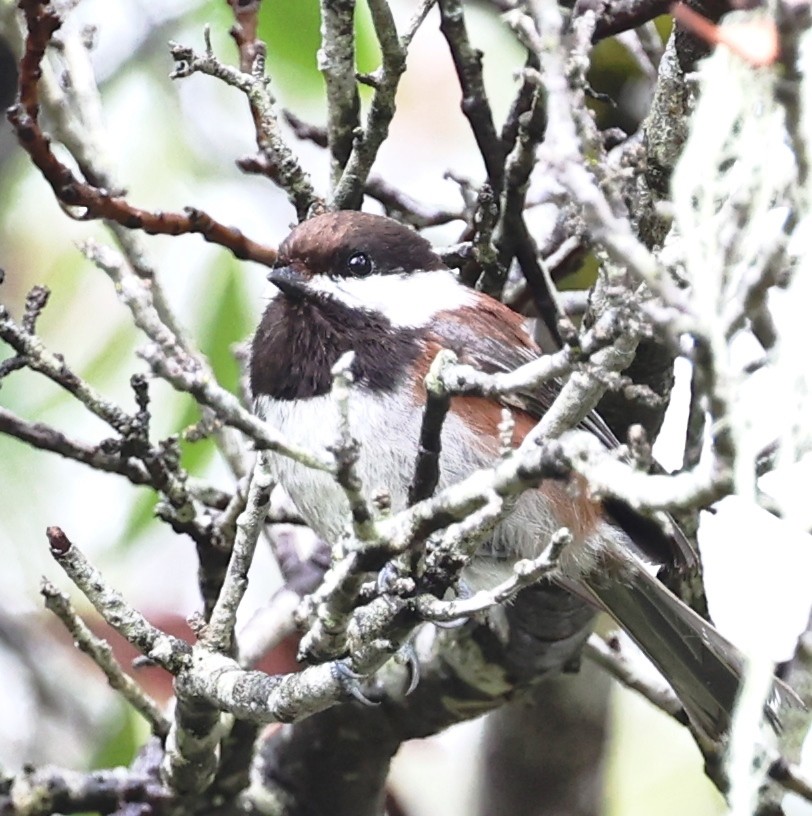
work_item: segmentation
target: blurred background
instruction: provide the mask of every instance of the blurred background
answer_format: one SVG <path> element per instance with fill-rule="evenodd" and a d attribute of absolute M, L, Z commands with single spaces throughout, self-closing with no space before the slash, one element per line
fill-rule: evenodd
<path fill-rule="evenodd" d="M 0 764 L 14 770 L 29 762 L 92 768 L 128 762 L 146 734 L 141 722 L 108 688 L 97 669 L 76 652 L 42 605 L 38 589 L 42 574 L 69 588 L 48 553 L 44 528 L 57 523 L 137 608 L 160 626 L 183 633 L 187 616 L 199 609 L 194 546 L 153 518 L 154 496 L 119 477 L 103 475 L 0 436 L 0 674 Z M 92 25 L 92 59 L 103 100 L 104 150 L 132 204 L 171 211 L 192 204 L 260 242 L 276 245 L 295 219 L 287 198 L 265 179 L 243 175 L 233 162 L 254 151 L 253 125 L 243 95 L 215 80 L 198 75 L 172 82 L 168 40 L 203 49 L 203 25 L 211 25 L 215 52 L 226 61 L 238 61 L 228 30 L 233 19 L 225 1 L 82 0 L 65 24 L 80 30 Z M 38 329 L 46 344 L 105 395 L 132 409 L 131 375 L 146 368 L 134 354 L 141 340 L 107 278 L 84 259 L 75 243 L 90 236 L 109 241 L 101 224 L 73 221 L 64 214 L 3 121 L 0 125 L 0 265 L 5 271 L 0 300 L 19 318 L 29 287 L 43 283 L 53 292 Z M 787 659 L 809 611 L 809 538 L 732 499 L 701 526 L 712 611 L 721 630 L 745 648 Z M 459 111 L 459 87 L 434 11 L 416 36 L 398 97 L 398 111 L 374 172 L 419 201 L 451 207 L 460 205 L 459 185 L 444 176 L 449 171 L 480 185 L 485 174 L 466 120 Z M 725 810 L 721 797 L 704 777 L 701 755 L 686 732 L 634 695 L 614 687 L 607 759 L 606 813 L 710 816 Z M 177 315 L 209 358 L 222 384 L 235 390 L 239 373 L 231 348 L 251 334 L 263 307 L 264 267 L 236 260 L 196 236 L 146 238 L 146 248 Z M 268 44 L 268 70 L 278 102 L 306 121 L 324 124 L 323 84 L 316 66 L 319 28 L 317 0 L 265 0 L 260 34 Z M 482 722 L 460 725 L 438 738 L 406 744 L 395 763 L 395 784 L 414 815 L 437 813 L 437 789 L 445 791 L 444 814 L 468 814 L 478 790 L 473 772 Z M 45 378 L 20 370 L 1 384 L 0 404 L 23 417 L 52 424 L 77 438 L 96 443 L 106 434 L 103 425 Z M 622 46 L 610 40 L 597 48 L 592 76 L 596 90 L 610 94 L 617 104 L 594 103 L 602 122 L 632 132 L 646 112 L 650 85 Z M 483 51 L 486 86 L 499 126 L 513 97 L 523 53 L 489 5 L 471 2 L 466 8 L 471 38 Z M 151 385 L 154 435 L 168 436 L 196 419 L 193 403 L 156 381 Z M 658 453 L 666 467 L 679 466 L 687 400 L 682 376 Z M 208 441 L 184 445 L 184 465 L 230 490 L 230 478 Z M 268 553 L 259 550 L 244 615 L 268 598 L 278 578 Z M 319 191 L 326 192 L 328 161 L 324 152 L 291 136 L 290 140 Z M 362 3 L 357 28 L 359 69 L 374 70 L 379 53 Z M 13 101 L 15 73 L 12 37 L 0 43 L 0 103 L 5 107 Z M 427 236 L 442 245 L 456 241 L 461 223 L 430 230 Z M 164 699 L 171 691 L 166 681 L 145 671 L 139 677 Z M 414 11 L 414 1 L 392 0 L 401 28 Z M 787 563 L 799 577 L 799 587 L 787 586 Z M 7 21 L 13 4 L 3 0 L 0 7 Z M 86 604 L 74 596 L 77 606 L 92 619 Z"/>

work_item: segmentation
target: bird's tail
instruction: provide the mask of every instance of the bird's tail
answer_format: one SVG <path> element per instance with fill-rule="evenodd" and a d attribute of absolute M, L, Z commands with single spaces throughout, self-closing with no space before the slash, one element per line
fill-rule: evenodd
<path fill-rule="evenodd" d="M 588 564 L 580 563 L 576 569 L 563 569 L 559 583 L 607 611 L 630 636 L 667 680 L 682 703 L 692 724 L 713 740 L 720 740 L 729 730 L 733 712 L 745 669 L 744 655 L 707 622 L 687 606 L 649 572 L 645 563 L 626 547 L 606 545 L 593 552 Z M 765 714 L 774 727 L 778 727 L 778 713 L 782 705 L 795 703 L 796 699 L 789 688 L 776 679 L 772 698 L 765 707 Z"/>

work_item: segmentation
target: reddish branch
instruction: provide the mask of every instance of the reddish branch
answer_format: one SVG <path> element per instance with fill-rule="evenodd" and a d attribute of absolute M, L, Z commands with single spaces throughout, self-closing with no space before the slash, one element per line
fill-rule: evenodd
<path fill-rule="evenodd" d="M 256 58 L 260 53 L 264 53 L 264 44 L 258 40 L 258 16 L 262 0 L 226 0 L 232 10 L 236 21 L 230 32 L 238 48 L 240 56 L 240 69 L 246 73 L 251 73 Z"/>
<path fill-rule="evenodd" d="M 190 207 L 179 213 L 152 212 L 132 206 L 122 197 L 77 178 L 69 168 L 58 160 L 51 149 L 50 141 L 41 128 L 38 120 L 39 108 L 38 86 L 45 49 L 54 33 L 61 26 L 61 20 L 47 0 L 21 0 L 20 5 L 25 15 L 27 30 L 24 53 L 20 66 L 18 102 L 7 113 L 20 143 L 52 188 L 57 199 L 66 206 L 83 208 L 82 220 L 108 219 L 130 229 L 139 229 L 149 234 L 176 234 L 199 233 L 207 241 L 226 247 L 238 258 L 272 266 L 276 258 L 276 250 L 250 240 L 238 229 L 221 224 L 203 211 Z"/>
<path fill-rule="evenodd" d="M 265 44 L 258 39 L 258 15 L 262 0 L 226 0 L 227 4 L 231 7 L 235 18 L 235 24 L 229 31 L 239 51 L 241 71 L 252 75 L 257 58 L 264 59 L 266 52 Z M 267 140 L 263 137 L 262 119 L 260 111 L 254 103 L 249 104 L 256 135 L 256 141 L 261 155 L 238 160 L 236 165 L 245 172 L 264 175 L 276 183 L 280 182 L 275 164 L 267 159 Z"/>

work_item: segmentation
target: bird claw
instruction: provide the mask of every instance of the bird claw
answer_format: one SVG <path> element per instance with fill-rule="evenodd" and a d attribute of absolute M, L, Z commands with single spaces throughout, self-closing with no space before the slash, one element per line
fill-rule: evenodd
<path fill-rule="evenodd" d="M 464 615 L 452 620 L 446 621 L 432 621 L 431 623 L 437 628 L 445 630 L 453 630 L 458 629 L 465 625 L 471 619 L 469 615 Z"/>
<path fill-rule="evenodd" d="M 372 707 L 380 705 L 380 702 L 372 699 L 364 693 L 361 687 L 361 681 L 365 680 L 366 676 L 353 671 L 345 662 L 336 662 L 332 664 L 332 673 L 335 679 L 346 694 L 365 706 Z"/>
<path fill-rule="evenodd" d="M 410 642 L 401 647 L 397 655 L 397 659 L 406 667 L 409 676 L 409 680 L 407 688 L 405 692 L 405 696 L 409 696 L 416 688 L 420 679 L 420 667 L 416 650 L 414 644 Z"/>
<path fill-rule="evenodd" d="M 381 568 L 376 577 L 375 584 L 377 596 L 392 595 L 400 596 L 415 591 L 414 580 L 405 573 L 402 566 L 390 561 Z"/>

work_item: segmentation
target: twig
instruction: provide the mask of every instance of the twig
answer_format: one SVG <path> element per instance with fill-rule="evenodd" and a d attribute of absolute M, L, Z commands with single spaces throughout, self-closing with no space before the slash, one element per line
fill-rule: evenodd
<path fill-rule="evenodd" d="M 302 183 L 306 178 L 302 172 L 296 170 L 296 160 L 278 133 L 278 123 L 269 129 L 268 109 L 272 109 L 274 99 L 268 95 L 269 106 L 248 95 L 249 105 L 254 125 L 259 155 L 238 160 L 237 165 L 245 172 L 263 174 L 286 189 L 301 221 L 318 202 L 312 190 L 307 190 L 308 183 Z M 263 77 L 266 56 L 266 44 L 258 39 L 259 15 L 261 0 L 227 0 L 232 8 L 236 22 L 230 32 L 238 47 L 240 56 L 240 69 L 242 74 Z M 207 52 L 211 50 L 206 31 Z M 301 184 L 302 192 L 298 192 Z"/>
<path fill-rule="evenodd" d="M 362 542 L 370 539 L 374 534 L 373 512 L 366 499 L 357 466 L 360 453 L 360 445 L 352 434 L 350 420 L 349 404 L 353 379 L 352 368 L 355 353 L 351 351 L 341 356 L 334 365 L 331 372 L 333 379 L 331 397 L 336 406 L 338 419 L 338 433 L 336 441 L 329 449 L 335 457 L 336 465 L 336 480 L 343 490 L 349 504 L 354 534 L 357 539 Z"/>
<path fill-rule="evenodd" d="M 559 314 L 554 286 L 544 273 L 538 258 L 538 249 L 527 227 L 524 217 L 525 200 L 531 173 L 536 162 L 534 149 L 543 138 L 546 126 L 546 113 L 540 90 L 537 86 L 529 100 L 529 109 L 519 117 L 515 141 L 505 163 L 505 181 L 500 208 L 500 221 L 497 232 L 501 266 L 508 267 L 511 257 L 516 257 L 522 270 L 535 306 L 552 338 L 560 344 L 561 340 L 558 327 Z"/>
<path fill-rule="evenodd" d="M 389 126 L 395 112 L 395 97 L 400 78 L 405 69 L 408 41 L 399 38 L 389 5 L 385 0 L 370 0 L 369 5 L 374 29 L 381 49 L 382 61 L 379 69 L 374 76 L 374 91 L 363 131 L 354 140 L 351 152 L 339 180 L 335 185 L 330 201 L 330 209 L 356 209 L 360 207 L 365 184 L 380 147 L 388 134 Z"/>
<path fill-rule="evenodd" d="M 682 705 L 668 686 L 654 683 L 641 675 L 619 648 L 620 644 L 612 639 L 609 643 L 597 634 L 591 634 L 584 648 L 584 656 L 605 670 L 624 686 L 640 695 L 658 709 L 682 725 L 688 725 L 688 718 Z M 797 765 L 789 762 L 769 746 L 765 751 L 765 773 L 785 790 L 794 792 L 808 801 L 812 801 L 812 782 Z M 707 767 L 714 767 L 722 761 L 719 746 L 713 746 L 704 741 L 700 745 Z M 763 698 L 758 701 L 758 716 L 760 721 L 763 714 Z M 714 783 L 724 784 L 725 780 L 714 777 Z"/>
<path fill-rule="evenodd" d="M 489 590 L 480 590 L 470 597 L 448 601 L 439 600 L 429 595 L 419 596 L 411 602 L 419 616 L 426 621 L 437 623 L 450 622 L 473 616 L 512 599 L 518 591 L 535 583 L 552 572 L 556 567 L 558 558 L 561 552 L 572 540 L 572 536 L 565 528 L 554 533 L 549 544 L 537 558 L 519 560 L 513 566 L 514 575 Z M 496 512 L 501 511 L 501 500 L 493 507 Z"/>
<path fill-rule="evenodd" d="M 409 47 L 414 36 L 423 23 L 428 14 L 438 0 L 420 0 L 420 4 L 410 21 L 405 32 L 400 41 L 405 48 Z"/>
<path fill-rule="evenodd" d="M 271 478 L 268 468 L 267 456 L 259 453 L 249 487 L 244 510 L 237 519 L 237 532 L 224 582 L 201 641 L 206 648 L 226 654 L 230 654 L 235 651 L 234 632 L 237 611 L 248 584 L 248 573 L 258 539 L 263 527 L 270 502 Z"/>
<path fill-rule="evenodd" d="M 770 659 L 763 657 L 759 661 L 750 658 L 747 662 L 732 721 L 726 756 L 726 775 L 730 782 L 730 788 L 728 792 L 731 816 L 748 816 L 753 813 L 759 792 L 768 774 L 769 764 L 764 729 L 764 712 L 765 702 L 772 693 L 774 664 Z"/>
<path fill-rule="evenodd" d="M 360 126 L 360 98 L 355 76 L 355 39 L 354 22 L 355 0 L 321 0 L 321 45 L 317 57 L 318 66 L 325 80 L 327 104 L 327 133 L 331 167 L 331 182 L 333 186 L 337 185 L 351 152 L 356 132 Z"/>
<path fill-rule="evenodd" d="M 647 22 L 668 12 L 671 2 L 664 0 L 577 0 L 573 8 L 573 16 L 582 15 L 588 11 L 596 11 L 596 24 L 592 39 L 596 42 L 622 32 L 637 28 Z"/>
<path fill-rule="evenodd" d="M 682 725 L 688 725 L 688 717 L 681 703 L 672 690 L 665 684 L 656 686 L 640 674 L 620 649 L 620 644 L 616 641 L 609 643 L 597 634 L 591 634 L 584 648 L 584 656 L 604 669 L 624 686 L 640 694 L 657 708 L 675 719 Z"/>
<path fill-rule="evenodd" d="M 201 210 L 188 208 L 182 213 L 152 212 L 132 206 L 124 198 L 80 179 L 64 164 L 56 158 L 38 121 L 38 82 L 45 48 L 62 22 L 46 0 L 32 0 L 23 4 L 27 27 L 26 45 L 19 78 L 19 102 L 8 110 L 8 116 L 20 143 L 52 188 L 57 199 L 67 208 L 78 208 L 82 220 L 106 219 L 131 229 L 139 229 L 149 234 L 170 234 L 199 233 L 206 240 L 226 247 L 239 258 L 272 266 L 277 252 L 247 238 L 238 230 L 219 223 Z"/>
<path fill-rule="evenodd" d="M 328 137 L 326 128 L 313 124 L 302 119 L 292 111 L 285 109 L 282 112 L 285 120 L 290 127 L 297 138 L 302 140 L 311 142 L 318 147 L 325 148 L 328 146 Z"/>
<path fill-rule="evenodd" d="M 574 117 L 577 111 L 585 110 L 584 104 L 575 99 L 570 89 L 561 38 L 562 20 L 558 9 L 545 0 L 536 0 L 533 5 L 537 21 L 535 25 L 526 15 L 517 12 L 508 15 L 508 21 L 523 41 L 537 54 L 541 67 L 539 81 L 546 90 L 548 127 L 545 147 L 550 156 L 554 156 L 558 179 L 583 208 L 587 226 L 593 239 L 604 247 L 615 263 L 632 272 L 668 304 L 683 312 L 687 311 L 685 296 L 670 280 L 655 258 L 633 233 L 629 219 L 617 214 L 614 209 L 616 202 L 610 202 L 588 169 L 582 153 L 581 142 Z M 544 41 L 537 33 L 544 30 Z"/>
<path fill-rule="evenodd" d="M 43 374 L 70 393 L 88 409 L 122 436 L 129 434 L 133 419 L 113 403 L 105 398 L 88 384 L 69 369 L 62 358 L 48 351 L 39 337 L 31 334 L 13 320 L 4 307 L 0 305 L 0 338 L 11 346 L 25 362 L 26 367 Z"/>
<path fill-rule="evenodd" d="M 486 168 L 488 183 L 498 197 L 503 189 L 505 149 L 496 130 L 492 112 L 485 92 L 481 64 L 482 54 L 472 47 L 468 38 L 464 17 L 463 5 L 460 0 L 438 0 L 441 16 L 441 30 L 449 46 L 461 87 L 462 95 L 461 107 L 469 122 Z"/>
<path fill-rule="evenodd" d="M 383 178 L 371 177 L 366 181 L 365 194 L 373 198 L 382 204 L 387 214 L 418 229 L 446 224 L 452 221 L 464 219 L 464 213 L 460 211 L 442 209 L 417 201 L 401 191 L 390 185 Z"/>
<path fill-rule="evenodd" d="M 347 668 L 344 664 L 330 663 L 311 667 L 294 674 L 270 676 L 258 671 L 245 671 L 231 658 L 198 645 L 194 647 L 153 627 L 114 590 L 58 527 L 50 527 L 47 532 L 54 558 L 107 622 L 142 653 L 174 675 L 177 696 L 182 705 L 178 710 L 178 718 L 170 731 L 174 742 L 164 767 L 173 766 L 180 784 L 198 790 L 207 785 L 214 770 L 215 747 L 221 735 L 219 711 L 253 722 L 288 722 L 309 716 L 334 705 L 348 697 Z M 377 651 L 373 665 L 370 650 L 365 653 L 370 672 L 382 666 L 392 654 L 385 649 Z"/>
<path fill-rule="evenodd" d="M 335 466 L 333 457 L 325 451 L 310 451 L 288 442 L 282 434 L 244 408 L 236 397 L 216 384 L 200 369 L 190 371 L 185 369 L 179 360 L 165 356 L 159 347 L 152 345 L 141 350 L 140 354 L 158 375 L 170 382 L 177 390 L 192 394 L 199 403 L 212 409 L 222 422 L 243 432 L 254 442 L 258 449 L 265 449 L 283 454 L 314 469 L 331 472 Z"/>
<path fill-rule="evenodd" d="M 313 662 L 333 658 L 344 654 L 347 648 L 346 633 L 353 612 L 358 605 L 360 592 L 368 570 L 362 569 L 358 552 L 350 552 L 327 571 L 321 584 L 312 595 L 306 599 L 296 616 L 301 620 L 310 617 L 309 628 L 299 643 L 299 659 Z M 381 566 L 386 558 L 382 557 Z"/>
<path fill-rule="evenodd" d="M 264 53 L 264 44 L 259 41 L 257 36 L 259 23 L 259 14 L 262 0 L 227 0 L 233 11 L 235 23 L 230 32 L 238 48 L 240 56 L 240 68 L 245 73 L 250 73 L 258 56 Z"/>
<path fill-rule="evenodd" d="M 408 505 L 410 506 L 433 495 L 439 480 L 441 447 L 441 432 L 450 404 L 450 397 L 440 378 L 440 373 L 447 364 L 456 362 L 456 356 L 450 350 L 441 350 L 434 359 L 425 380 L 426 394 L 427 398 L 422 420 L 416 460 L 412 480 L 408 490 Z"/>
<path fill-rule="evenodd" d="M 110 191 L 122 189 L 123 185 L 115 177 L 108 154 L 107 136 L 104 130 L 100 96 L 95 81 L 88 48 L 80 33 L 71 29 L 62 33 L 57 57 L 62 69 L 58 77 L 47 61 L 43 61 L 41 85 L 42 103 L 52 122 L 55 134 L 75 158 L 83 174 L 95 187 Z M 166 299 L 160 279 L 147 257 L 142 236 L 116 222 L 107 222 L 128 263 L 117 261 L 114 265 L 125 267 L 144 282 L 144 297 L 150 300 L 161 322 L 176 339 L 177 343 L 191 355 L 198 355 Z M 242 474 L 243 453 L 236 439 L 236 430 L 215 426 L 213 437 L 235 475 L 239 478 Z M 87 256 L 101 266 L 113 253 L 103 252 L 89 242 L 83 248 Z"/>
<path fill-rule="evenodd" d="M 143 280 L 116 253 L 91 239 L 79 243 L 79 248 L 87 258 L 108 275 L 115 287 L 117 296 L 130 311 L 135 325 L 143 331 L 146 336 L 161 347 L 167 356 L 181 361 L 184 368 L 201 371 L 212 380 L 214 375 L 208 362 L 202 354 L 194 348 L 188 337 L 172 328 L 176 321 L 166 319 L 166 309 L 160 309 L 161 300 L 156 300 L 156 286 L 153 280 Z M 235 477 L 240 480 L 245 474 L 246 452 L 241 438 L 231 429 L 222 427 L 211 410 L 202 407 L 203 420 L 213 426 L 213 434 L 218 446 Z"/>
<path fill-rule="evenodd" d="M 610 495 L 620 499 L 640 511 L 666 510 L 672 512 L 707 507 L 730 493 L 732 489 L 732 473 L 718 462 L 702 462 L 692 470 L 679 472 L 671 475 L 645 474 L 606 454 L 606 450 L 593 435 L 568 432 L 562 440 L 565 444 L 567 463 L 587 479 L 593 492 L 597 495 Z"/>
<path fill-rule="evenodd" d="M 51 526 L 46 531 L 52 556 L 105 619 L 142 653 L 173 674 L 177 674 L 188 665 L 191 649 L 185 641 L 166 634 L 150 624 L 144 617 L 126 604 L 120 594 L 108 586 L 101 575 L 84 557 L 59 527 Z"/>
<path fill-rule="evenodd" d="M 103 396 L 70 369 L 61 357 L 48 351 L 37 336 L 29 334 L 9 316 L 4 307 L 0 306 L 0 337 L 12 346 L 28 368 L 43 374 L 73 395 L 94 414 L 110 425 L 121 438 L 108 440 L 99 445 L 99 453 L 75 443 L 46 427 L 21 424 L 5 412 L 0 420 L 22 438 L 71 455 L 88 464 L 102 463 L 111 469 L 140 480 L 141 474 L 130 464 L 116 464 L 112 456 L 116 454 L 122 463 L 139 460 L 148 474 L 148 480 L 136 482 L 149 484 L 166 497 L 169 504 L 162 516 L 176 531 L 188 534 L 201 546 L 211 545 L 211 531 L 206 520 L 200 517 L 187 486 L 187 475 L 180 467 L 176 441 L 171 438 L 154 447 L 149 440 L 149 414 L 146 408 L 146 384 L 142 377 L 133 377 L 134 389 L 140 394 L 141 410 L 134 415 L 128 414 Z"/>
<path fill-rule="evenodd" d="M 10 779 L 0 794 L 0 812 L 30 816 L 51 816 L 55 813 L 69 813 L 88 812 L 111 813 L 125 801 L 135 804 L 140 803 L 149 808 L 149 812 L 160 812 L 171 801 L 171 792 L 162 785 L 158 778 L 126 767 L 103 769 L 85 773 L 50 766 L 35 769 L 27 767 L 18 775 Z"/>
<path fill-rule="evenodd" d="M 786 790 L 795 793 L 807 801 L 812 803 L 812 780 L 798 765 L 787 762 L 779 756 L 771 762 L 768 771 L 769 778 L 781 785 Z"/>
<path fill-rule="evenodd" d="M 117 453 L 106 453 L 97 446 L 92 446 L 69 438 L 55 428 L 43 423 L 31 422 L 16 416 L 6 409 L 0 406 L 0 433 L 8 435 L 39 449 L 52 452 L 102 471 L 120 474 L 136 485 L 151 485 L 151 478 L 141 462 L 134 458 L 124 457 Z"/>
<path fill-rule="evenodd" d="M 592 293 L 592 300 L 597 320 L 591 330 L 599 344 L 602 338 L 611 338 L 616 335 L 611 343 L 595 352 L 589 360 L 596 368 L 573 372 L 561 389 L 554 403 L 524 440 L 523 445 L 530 445 L 541 439 L 553 438 L 584 420 L 597 405 L 607 388 L 606 379 L 595 372 L 619 372 L 627 368 L 633 360 L 640 339 L 645 333 L 645 324 L 638 318 L 630 316 L 623 322 L 623 329 L 618 333 L 617 321 L 618 317 L 617 303 L 613 303 L 613 291 L 619 281 L 624 279 L 625 271 L 609 263 L 604 263 L 603 271 Z"/>
<path fill-rule="evenodd" d="M 162 714 L 159 707 L 133 679 L 126 674 L 114 656 L 110 645 L 102 639 L 96 637 L 78 616 L 67 596 L 59 591 L 51 582 L 43 578 L 40 591 L 45 600 L 45 604 L 63 623 L 78 647 L 90 657 L 105 674 L 111 687 L 119 692 L 147 722 L 156 735 L 163 737 L 169 732 L 169 722 Z"/>
<path fill-rule="evenodd" d="M 554 379 L 563 377 L 572 371 L 577 353 L 569 345 L 553 354 L 543 355 L 511 372 L 493 374 L 489 375 L 470 366 L 460 364 L 446 365 L 440 373 L 441 382 L 450 393 L 459 394 L 473 394 L 490 397 L 496 397 L 513 393 L 525 389 L 532 393 L 542 385 Z"/>
<path fill-rule="evenodd" d="M 473 212 L 471 241 L 474 259 L 480 271 L 475 286 L 496 299 L 501 299 L 509 264 L 509 259 L 504 264 L 494 240 L 500 213 L 498 196 L 486 181 L 477 191 L 476 204 Z"/>
<path fill-rule="evenodd" d="M 209 30 L 204 30 L 205 52 L 201 57 L 193 49 L 170 42 L 170 51 L 176 63 L 171 78 L 184 78 L 198 72 L 215 77 L 244 93 L 249 101 L 257 126 L 257 140 L 263 157 L 274 169 L 275 178 L 287 194 L 300 220 L 304 219 L 316 199 L 312 184 L 296 158 L 281 136 L 278 120 L 274 109 L 275 101 L 269 90 L 269 80 L 264 74 L 264 53 L 258 51 L 249 74 L 221 63 L 215 56 L 212 49 Z"/>

